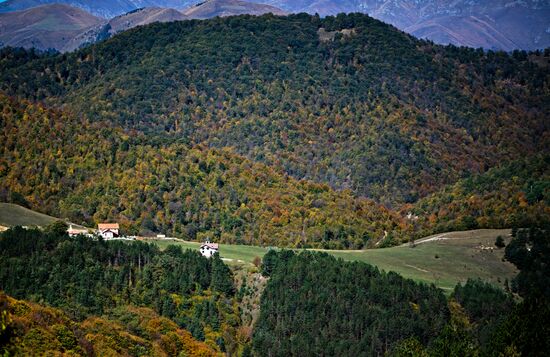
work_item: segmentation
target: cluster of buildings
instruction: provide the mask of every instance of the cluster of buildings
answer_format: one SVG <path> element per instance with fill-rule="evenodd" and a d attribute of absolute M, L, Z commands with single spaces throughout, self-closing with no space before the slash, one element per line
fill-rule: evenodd
<path fill-rule="evenodd" d="M 118 223 L 98 223 L 98 228 L 94 233 L 99 236 L 105 239 L 111 239 L 120 238 L 120 228 Z M 71 224 L 66 232 L 72 237 L 79 235 L 94 236 L 94 234 L 89 232 L 88 228 L 82 227 L 75 227 Z"/>
<path fill-rule="evenodd" d="M 89 230 L 84 227 L 74 227 L 71 224 L 66 232 L 72 237 L 79 235 L 83 235 L 93 237 L 94 235 L 99 236 L 106 240 L 117 239 L 130 239 L 125 237 L 121 236 L 120 231 L 120 227 L 118 223 L 99 223 L 96 231 L 94 232 L 95 234 L 89 232 Z M 202 255 L 208 258 L 219 252 L 219 247 L 218 243 L 212 243 L 208 240 L 201 244 L 199 251 Z M 166 238 L 165 235 L 157 235 L 157 238 Z"/>

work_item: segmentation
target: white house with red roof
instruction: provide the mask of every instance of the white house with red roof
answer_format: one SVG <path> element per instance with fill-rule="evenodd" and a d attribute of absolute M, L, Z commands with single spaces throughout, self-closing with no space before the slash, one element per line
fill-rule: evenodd
<path fill-rule="evenodd" d="M 219 252 L 219 247 L 218 243 L 212 243 L 207 240 L 207 241 L 200 245 L 200 253 L 204 256 L 208 258 Z"/>
<path fill-rule="evenodd" d="M 99 224 L 98 225 L 98 231 L 99 235 L 105 239 L 110 239 L 115 238 L 120 236 L 119 229 L 119 224 L 117 223 L 101 223 Z"/>

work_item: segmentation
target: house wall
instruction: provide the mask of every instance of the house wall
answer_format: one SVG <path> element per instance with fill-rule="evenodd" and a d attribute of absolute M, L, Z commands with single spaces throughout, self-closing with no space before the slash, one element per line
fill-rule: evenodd
<path fill-rule="evenodd" d="M 215 254 L 218 251 L 207 247 L 204 248 L 201 248 L 200 251 L 202 255 L 208 258 Z"/>
<path fill-rule="evenodd" d="M 105 232 L 101 232 L 101 236 L 104 238 L 113 238 L 114 236 L 113 232 L 109 231 Z"/>

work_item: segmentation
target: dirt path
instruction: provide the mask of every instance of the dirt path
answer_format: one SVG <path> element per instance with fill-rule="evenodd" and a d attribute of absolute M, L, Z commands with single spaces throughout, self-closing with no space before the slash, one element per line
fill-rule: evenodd
<path fill-rule="evenodd" d="M 415 266 L 414 265 L 406 264 L 405 265 L 405 266 L 410 267 L 417 270 L 422 272 L 429 273 L 429 271 Z"/>
<path fill-rule="evenodd" d="M 451 232 L 447 233 L 439 234 L 438 235 L 431 237 L 424 238 L 417 240 L 414 241 L 415 246 L 416 245 L 428 242 L 437 241 L 443 240 L 452 239 L 451 237 L 447 237 L 447 235 L 451 234 Z M 405 243 L 400 246 L 408 246 L 411 244 L 409 243 Z"/>

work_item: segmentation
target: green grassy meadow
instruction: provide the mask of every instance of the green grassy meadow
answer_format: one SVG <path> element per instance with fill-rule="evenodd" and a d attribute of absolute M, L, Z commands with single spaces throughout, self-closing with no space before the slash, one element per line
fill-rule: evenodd
<path fill-rule="evenodd" d="M 267 248 L 257 247 L 258 246 L 236 245 L 220 244 L 220 254 L 222 258 L 226 260 L 229 264 L 252 265 L 252 262 L 255 257 L 262 257 L 267 252 Z M 198 250 L 201 244 L 197 242 L 165 240 L 150 239 L 146 241 L 156 243 L 161 249 L 165 249 L 169 245 L 178 245 L 185 249 L 194 249 Z"/>
<path fill-rule="evenodd" d="M 480 278 L 493 284 L 503 286 L 505 279 L 510 280 L 518 273 L 512 264 L 502 261 L 504 254 L 504 249 L 495 249 L 494 244 L 497 235 L 501 235 L 508 238 L 509 230 L 473 231 L 470 237 L 461 236 L 460 231 L 457 235 L 449 234 L 450 239 L 419 244 L 413 248 L 406 246 L 368 250 L 360 252 L 352 251 L 329 251 L 332 255 L 348 260 L 362 261 L 374 265 L 383 270 L 396 272 L 405 277 L 428 283 L 432 283 L 445 290 L 452 290 L 458 282 L 464 282 L 469 278 Z M 480 249 L 481 246 L 488 247 L 494 247 L 493 251 Z"/>
<path fill-rule="evenodd" d="M 418 244 L 413 248 L 405 246 L 357 251 L 347 251 L 321 250 L 340 258 L 350 261 L 359 261 L 371 264 L 385 271 L 393 271 L 407 278 L 427 283 L 433 283 L 437 286 L 447 291 L 451 291 L 458 282 L 464 282 L 469 278 L 479 278 L 497 285 L 502 286 L 506 279 L 511 280 L 517 272 L 512 264 L 503 261 L 504 250 L 494 247 L 494 241 L 498 235 L 502 235 L 508 242 L 510 230 L 477 230 L 473 231 L 448 233 L 445 240 L 434 241 Z M 267 252 L 267 248 L 251 246 L 220 244 L 220 254 L 229 264 L 246 265 L 251 265 L 254 257 L 261 257 Z M 187 249 L 199 249 L 200 243 L 195 242 L 159 240 L 150 240 L 163 249 L 172 243 Z M 494 250 L 481 249 L 482 246 L 495 248 Z"/>
<path fill-rule="evenodd" d="M 7 227 L 15 226 L 19 225 L 24 226 L 45 226 L 57 220 L 56 218 L 37 212 L 31 210 L 15 204 L 5 203 L 0 203 L 0 225 Z"/>

